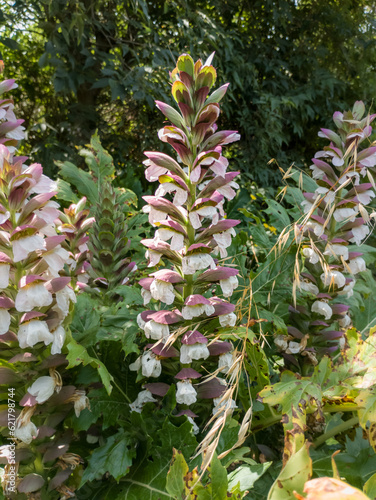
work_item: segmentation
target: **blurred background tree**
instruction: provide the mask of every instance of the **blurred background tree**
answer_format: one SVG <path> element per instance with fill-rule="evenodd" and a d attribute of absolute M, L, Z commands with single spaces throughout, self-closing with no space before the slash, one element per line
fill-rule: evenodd
<path fill-rule="evenodd" d="M 169 69 L 181 52 L 189 52 L 195 57 L 204 57 L 215 51 L 220 83 L 230 82 L 230 89 L 223 110 L 221 128 L 240 130 L 242 141 L 230 150 L 234 168 L 242 169 L 244 181 L 254 181 L 265 187 L 276 186 L 280 178 L 276 165 L 265 166 L 272 157 L 285 169 L 293 162 L 304 167 L 318 146 L 317 131 L 325 119 L 329 125 L 334 110 L 352 106 L 354 100 L 361 99 L 370 107 L 374 96 L 376 56 L 375 42 L 376 24 L 376 2 L 361 0 L 13 0 L 3 0 L 0 20 L 1 52 L 8 78 L 16 78 L 20 88 L 14 93 L 18 105 L 17 116 L 25 118 L 29 137 L 27 154 L 43 164 L 48 175 L 54 175 L 54 160 L 69 159 L 79 164 L 76 146 L 86 144 L 97 128 L 103 142 L 118 166 L 118 182 L 140 192 L 143 181 L 142 150 L 160 148 L 155 139 L 155 131 L 160 125 L 160 114 L 153 104 L 155 99 L 167 101 L 171 98 L 165 92 Z"/>

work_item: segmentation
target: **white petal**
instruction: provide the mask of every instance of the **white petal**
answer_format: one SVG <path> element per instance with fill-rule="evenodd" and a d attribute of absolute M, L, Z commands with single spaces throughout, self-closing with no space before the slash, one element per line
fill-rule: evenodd
<path fill-rule="evenodd" d="M 39 342 L 43 342 L 48 346 L 53 340 L 53 336 L 49 330 L 46 322 L 37 320 L 33 320 L 25 324 L 23 324 L 19 327 L 18 336 L 19 345 L 23 349 L 27 347 L 32 347 Z"/>
<path fill-rule="evenodd" d="M 184 380 L 177 382 L 176 401 L 178 402 L 176 403 L 189 405 L 194 404 L 197 400 L 197 393 L 195 389 L 191 384 L 190 380 Z"/>
<path fill-rule="evenodd" d="M 312 304 L 312 306 L 311 311 L 317 313 L 321 315 L 326 319 L 330 319 L 331 318 L 333 313 L 331 307 L 325 302 L 321 301 L 317 301 Z"/>
<path fill-rule="evenodd" d="M 10 325 L 11 321 L 11 317 L 7 309 L 0 308 L 0 335 L 2 335 L 8 332 L 9 330 Z"/>
<path fill-rule="evenodd" d="M 14 259 L 13 257 L 14 262 L 19 262 L 27 258 L 30 253 L 36 250 L 42 250 L 44 247 L 44 241 L 42 237 L 38 235 L 26 236 L 28 237 L 20 238 L 12 242 L 13 253 Z"/>
<path fill-rule="evenodd" d="M 174 288 L 172 284 L 158 279 L 154 279 L 150 287 L 150 292 L 152 297 L 156 300 L 158 300 L 168 305 L 170 305 L 174 302 L 175 298 Z"/>
<path fill-rule="evenodd" d="M 53 340 L 54 338 L 51 348 L 51 353 L 52 355 L 56 354 L 60 354 L 65 341 L 66 336 L 65 329 L 61 326 L 59 326 L 53 333 Z"/>
<path fill-rule="evenodd" d="M 159 340 L 161 339 L 169 336 L 169 329 L 168 325 L 158 323 L 153 320 L 149 320 L 151 321 L 146 322 L 144 328 L 145 336 L 154 340 Z"/>
<path fill-rule="evenodd" d="M 193 360 L 206 359 L 210 356 L 210 352 L 206 344 L 196 344 L 190 345 L 182 344 L 180 350 L 180 362 L 183 364 L 190 364 Z"/>
<path fill-rule="evenodd" d="M 234 313 L 230 313 L 225 315 L 221 315 L 217 318 L 219 318 L 219 322 L 222 327 L 231 326 L 235 326 L 237 319 L 236 315 Z"/>
<path fill-rule="evenodd" d="M 42 376 L 37 379 L 28 389 L 29 394 L 35 397 L 38 403 L 41 404 L 48 400 L 54 392 L 55 388 L 55 382 L 53 378 L 49 376 Z"/>
<path fill-rule="evenodd" d="M 4 289 L 8 287 L 10 285 L 9 284 L 10 264 L 0 263 L 0 289 Z"/>

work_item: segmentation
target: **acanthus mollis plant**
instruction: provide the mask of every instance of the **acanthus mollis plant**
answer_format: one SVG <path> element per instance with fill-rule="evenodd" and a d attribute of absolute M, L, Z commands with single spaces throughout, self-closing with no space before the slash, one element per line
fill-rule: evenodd
<path fill-rule="evenodd" d="M 360 246 L 370 232 L 367 206 L 375 196 L 376 192 L 372 169 L 376 164 L 376 147 L 370 145 L 369 138 L 372 132 L 371 123 L 376 115 L 364 115 L 365 109 L 363 102 L 357 101 L 351 111 L 334 113 L 333 119 L 338 131 L 321 129 L 319 136 L 329 140 L 330 144 L 315 154 L 310 168 L 317 187 L 314 192 L 303 192 L 305 199 L 302 204 L 306 214 L 303 221 L 297 226 L 295 232 L 303 260 L 304 269 L 296 269 L 295 286 L 306 295 L 304 302 L 290 307 L 292 324 L 288 329 L 289 336 L 278 336 L 275 341 L 287 360 L 296 365 L 305 365 L 307 371 L 309 366 L 315 365 L 323 354 L 333 354 L 345 344 L 344 332 L 352 323 L 348 305 L 342 302 L 352 296 L 357 274 L 367 269 Z"/>
<path fill-rule="evenodd" d="M 214 400 L 214 414 L 223 413 L 223 409 L 236 406 L 234 401 L 221 397 L 226 391 L 227 381 L 219 376 L 203 383 L 198 380 L 209 372 L 201 367 L 215 366 L 216 374 L 226 374 L 233 363 L 234 349 L 232 343 L 215 340 L 215 331 L 220 327 L 232 327 L 236 324 L 235 306 L 227 301 L 238 285 L 237 270 L 223 263 L 239 220 L 225 219 L 224 205 L 225 199 L 234 199 L 238 185 L 233 181 L 239 172 L 227 172 L 228 160 L 222 154 L 222 147 L 240 139 L 236 131 L 218 131 L 216 123 L 220 113 L 219 103 L 225 94 L 228 84 L 208 94 L 216 79 L 216 72 L 209 59 L 204 65 L 200 59 L 195 63 L 189 55 L 183 54 L 178 59 L 177 66 L 171 74 L 172 94 L 180 111 L 157 100 L 156 105 L 171 123 L 159 130 L 160 139 L 171 146 L 177 154 L 177 161 L 168 155 L 160 152 L 145 152 L 146 179 L 151 182 L 160 181 L 154 196 L 144 196 L 147 205 L 143 210 L 149 214 L 149 222 L 156 228 L 154 239 L 141 241 L 146 247 L 150 267 L 163 263 L 165 267 L 140 280 L 145 305 L 151 303 L 153 308 L 139 314 L 138 323 L 148 341 L 143 353 L 130 368 L 139 372 L 144 388 L 131 406 L 131 410 L 141 412 L 143 404 L 164 395 L 172 383 L 176 384 L 176 400 L 178 404 L 178 415 L 185 414 L 190 419 L 198 416 L 193 410 L 200 407 L 203 399 Z"/>
<path fill-rule="evenodd" d="M 15 152 L 18 142 L 25 138 L 24 128 L 21 124 L 25 121 L 21 119 L 17 119 L 14 113 L 14 101 L 8 97 L 4 99 L 1 97 L 0 104 L 0 144 L 6 146 L 11 153 Z M 3 97 L 3 94 L 18 87 L 14 79 L 7 79 L 0 82 L 0 96 Z M 0 75 L 3 71 L 4 67 L 3 61 L 0 61 Z"/>
<path fill-rule="evenodd" d="M 76 204 L 72 204 L 62 212 L 60 212 L 59 218 L 61 222 L 59 228 L 59 232 L 65 235 L 65 240 L 62 244 L 63 249 L 69 252 L 69 258 L 61 274 L 63 274 L 71 277 L 73 286 L 77 286 L 78 290 L 85 288 L 89 280 L 88 270 L 90 269 L 89 249 L 88 245 L 89 237 L 88 233 L 94 222 L 94 217 L 89 217 L 90 211 L 86 207 L 87 201 L 86 197 L 82 197 Z"/>
<path fill-rule="evenodd" d="M 100 186 L 99 200 L 94 210 L 94 222 L 90 234 L 89 248 L 91 252 L 91 263 L 88 273 L 90 277 L 89 284 L 93 292 L 103 291 L 102 300 L 109 305 L 119 298 L 118 291 L 120 286 L 125 285 L 129 280 L 129 274 L 137 270 L 136 263 L 129 258 L 129 251 L 131 242 L 127 237 L 127 227 L 125 214 L 120 199 L 121 195 L 114 188 L 110 180 L 105 179 Z"/>
<path fill-rule="evenodd" d="M 70 316 L 76 297 L 70 285 L 71 278 L 60 276 L 71 255 L 62 247 L 66 236 L 59 234 L 59 205 L 51 199 L 56 195 L 56 184 L 44 174 L 40 164 L 25 165 L 26 157 L 14 157 L 14 149 L 0 144 L 0 334 L 2 365 L 0 369 L 0 378 L 3 388 L 3 405 L 0 413 L 2 442 L 0 460 L 5 466 L 1 471 L 1 478 L 4 494 L 7 498 L 24 498 L 24 493 L 30 498 L 72 496 L 77 484 L 75 479 L 68 484 L 73 468 L 82 461 L 77 454 L 68 452 L 73 433 L 63 427 L 64 418 L 75 410 L 77 417 L 88 401 L 84 389 L 64 384 L 66 359 L 63 353 L 65 340 L 69 333 Z M 7 144 L 2 134 L 0 142 Z"/>

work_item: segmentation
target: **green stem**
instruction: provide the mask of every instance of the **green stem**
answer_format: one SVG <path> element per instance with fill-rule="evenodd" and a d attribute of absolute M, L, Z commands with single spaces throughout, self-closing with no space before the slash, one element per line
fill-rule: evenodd
<path fill-rule="evenodd" d="M 328 439 L 333 437 L 343 432 L 359 423 L 359 418 L 360 417 L 356 416 L 342 423 L 328 431 L 320 436 L 313 442 L 313 447 L 317 447 L 325 443 Z"/>

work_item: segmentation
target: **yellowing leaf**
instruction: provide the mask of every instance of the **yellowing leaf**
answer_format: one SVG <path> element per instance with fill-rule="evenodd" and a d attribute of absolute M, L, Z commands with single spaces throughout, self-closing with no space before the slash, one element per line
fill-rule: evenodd
<path fill-rule="evenodd" d="M 323 477 L 314 479 L 307 482 L 304 487 L 304 493 L 308 493 L 307 497 L 302 497 L 299 495 L 295 495 L 297 499 L 305 498 L 305 500 L 370 500 L 367 496 L 359 490 L 340 480 L 327 477 Z"/>

